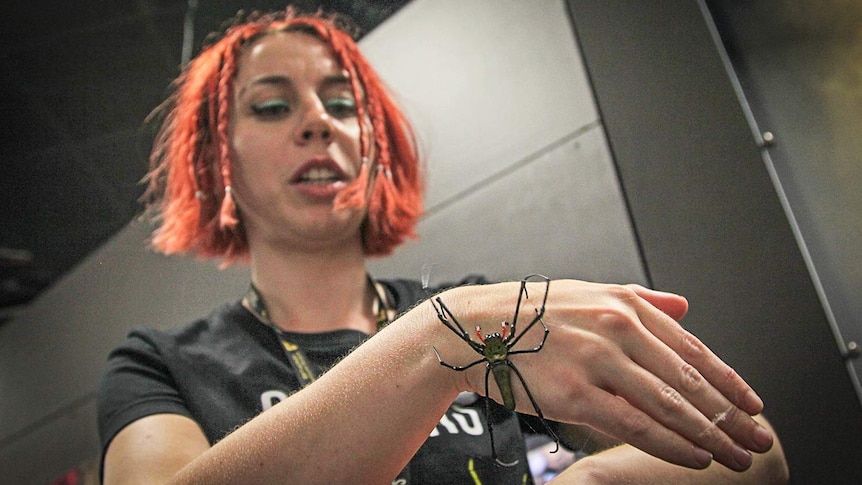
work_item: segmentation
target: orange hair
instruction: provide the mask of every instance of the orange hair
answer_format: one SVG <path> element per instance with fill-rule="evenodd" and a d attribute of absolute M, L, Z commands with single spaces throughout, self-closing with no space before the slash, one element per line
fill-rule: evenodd
<path fill-rule="evenodd" d="M 299 31 L 314 35 L 330 46 L 333 55 L 349 73 L 353 95 L 359 101 L 357 117 L 370 121 L 371 127 L 360 121 L 360 148 L 363 158 L 375 153 L 373 163 L 363 163 L 359 176 L 335 198 L 334 209 L 369 207 L 362 231 L 364 253 L 369 256 L 387 255 L 408 237 L 415 237 L 414 229 L 422 210 L 423 184 L 414 134 L 408 121 L 387 91 L 384 84 L 359 50 L 340 17 L 297 15 L 290 7 L 285 12 L 255 14 L 229 28 L 221 38 L 204 49 L 183 71 L 174 83 L 174 91 L 163 106 L 165 117 L 155 140 L 150 159 L 151 170 L 147 177 L 149 185 L 145 198 L 148 208 L 159 213 L 160 223 L 153 235 L 152 245 L 164 254 L 189 253 L 208 258 L 222 258 L 225 265 L 248 258 L 248 247 L 242 225 L 237 216 L 230 185 L 232 164 L 228 130 L 234 79 L 237 69 L 237 60 L 244 47 L 261 36 L 276 32 Z M 369 181 L 372 185 L 367 200 Z"/>

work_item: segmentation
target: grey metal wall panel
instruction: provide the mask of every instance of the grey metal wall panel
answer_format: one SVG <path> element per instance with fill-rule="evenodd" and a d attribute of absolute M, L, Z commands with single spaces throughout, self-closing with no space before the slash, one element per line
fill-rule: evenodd
<path fill-rule="evenodd" d="M 56 414 L 47 415 L 42 422 L 34 423 L 19 435 L 13 437 L 14 441 L 3 447 L 3 451 L 0 455 L 0 469 L 3 473 L 3 483 L 12 484 L 34 484 L 45 485 L 65 471 L 76 468 L 87 473 L 89 479 L 97 478 L 99 452 L 97 431 L 95 401 L 90 395 L 85 395 L 82 399 L 57 410 Z"/>
<path fill-rule="evenodd" d="M 821 297 L 833 322 L 838 346 L 845 351 L 851 342 L 862 344 L 862 208 L 862 138 L 858 134 L 862 128 L 862 85 L 858 81 L 862 68 L 862 2 L 826 2 L 795 4 L 774 0 L 746 3 L 723 0 L 707 1 L 716 22 L 752 117 L 753 128 L 759 137 L 768 132 L 772 139 L 763 145 L 763 154 L 785 199 L 785 208 L 798 228 L 797 236 L 808 258 L 809 268 L 822 291 Z M 858 376 L 862 375 L 862 358 L 849 361 L 854 368 L 858 396 L 862 397 Z"/>
<path fill-rule="evenodd" d="M 597 118 L 594 102 L 562 0 L 527 2 L 520 0 L 436 0 L 412 2 L 362 40 L 362 47 L 383 77 L 391 84 L 416 125 L 429 165 L 428 202 L 431 206 L 457 195 L 476 181 L 536 152 Z"/>
<path fill-rule="evenodd" d="M 639 255 L 602 129 L 592 124 L 587 130 L 575 132 L 511 171 L 487 181 L 457 201 L 434 211 L 421 225 L 419 240 L 408 244 L 392 257 L 372 265 L 375 274 L 388 274 L 419 278 L 424 265 L 431 264 L 433 281 L 449 281 L 470 272 L 483 274 L 494 280 L 518 279 L 528 274 L 538 272 L 553 278 L 574 277 L 595 281 L 646 283 Z"/>
<path fill-rule="evenodd" d="M 862 462 L 862 412 L 814 287 L 743 112 L 696 0 L 602 2 L 570 0 L 571 12 L 640 241 L 652 283 L 688 296 L 692 308 L 684 323 L 739 370 L 761 392 L 767 404 L 766 414 L 777 427 L 788 456 L 793 483 L 857 483 L 857 465 Z"/>
<path fill-rule="evenodd" d="M 165 257 L 146 250 L 147 225 L 135 221 L 32 303 L 23 315 L 0 328 L 0 477 L 21 477 L 13 483 L 45 484 L 72 465 L 89 460 L 99 448 L 95 428 L 95 394 L 103 365 L 109 351 L 119 343 L 129 329 L 135 326 L 169 327 L 182 324 L 209 312 L 219 303 L 240 297 L 248 285 L 247 269 L 237 267 L 220 272 L 213 263 L 204 263 L 185 258 Z M 46 460 L 44 448 L 60 454 Z"/>

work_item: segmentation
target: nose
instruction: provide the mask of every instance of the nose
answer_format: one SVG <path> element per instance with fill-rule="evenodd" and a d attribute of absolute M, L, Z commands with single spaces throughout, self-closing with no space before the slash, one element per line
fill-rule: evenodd
<path fill-rule="evenodd" d="M 306 109 L 296 131 L 296 142 L 302 144 L 306 144 L 318 141 L 328 144 L 332 140 L 333 130 L 330 116 L 323 107 L 320 102 L 315 102 Z"/>

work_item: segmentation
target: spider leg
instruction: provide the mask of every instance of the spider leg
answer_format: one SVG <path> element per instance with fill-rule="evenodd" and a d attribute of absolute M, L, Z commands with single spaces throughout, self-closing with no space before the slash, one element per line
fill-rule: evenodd
<path fill-rule="evenodd" d="M 511 341 L 506 343 L 510 348 L 514 346 L 522 336 L 528 332 L 537 322 L 541 322 L 545 332 L 542 343 L 537 349 L 539 349 L 543 346 L 548 334 L 548 329 L 542 320 L 545 312 L 546 304 L 549 292 L 550 279 L 542 275 L 534 274 L 528 276 L 522 280 L 522 295 L 526 295 L 527 293 L 525 284 L 532 278 L 540 278 L 546 283 L 544 295 L 541 305 L 536 311 L 536 315 L 534 318 L 521 333 L 516 335 L 514 322 L 512 326 L 512 334 Z M 520 308 L 516 308 L 516 318 Z M 518 306 L 520 306 L 521 300 L 519 295 Z"/>
<path fill-rule="evenodd" d="M 551 280 L 547 277 L 543 275 L 539 274 L 531 274 L 524 278 L 524 284 L 532 279 L 537 279 L 541 281 L 545 282 L 545 293 L 542 300 L 541 310 L 540 313 L 544 314 L 544 311 L 548 296 L 548 292 Z M 525 290 L 524 290 L 526 295 L 526 288 Z"/>
<path fill-rule="evenodd" d="M 471 341 L 468 333 L 454 315 L 443 302 L 441 298 L 437 297 L 436 299 L 431 300 L 432 304 L 437 312 L 438 319 L 454 332 L 467 341 Z"/>
<path fill-rule="evenodd" d="M 550 427 L 539 406 L 528 387 L 522 375 L 515 365 L 510 360 L 505 360 L 504 363 L 512 369 L 520 381 L 536 413 L 543 425 L 545 429 L 553 440 L 555 441 L 556 446 L 553 452 L 558 452 L 560 445 L 560 440 L 556 432 Z"/>
<path fill-rule="evenodd" d="M 437 298 L 430 300 L 436 312 L 439 320 L 452 331 L 457 335 L 479 354 L 484 354 L 484 346 L 473 341 L 468 333 L 454 315 L 438 296 Z"/>
<path fill-rule="evenodd" d="M 500 459 L 497 453 L 494 438 L 493 426 L 490 409 L 489 388 L 489 379 L 491 372 L 491 365 L 488 365 L 486 369 L 485 380 L 485 414 L 488 425 L 491 447 L 492 457 L 498 465 L 505 467 L 509 467 L 517 465 L 520 461 L 516 459 L 514 462 L 505 462 Z"/>
<path fill-rule="evenodd" d="M 517 322 L 520 311 L 522 301 L 525 296 L 529 299 L 527 292 L 526 285 L 528 277 L 521 280 L 519 294 L 516 304 L 513 317 L 510 325 L 511 331 L 510 338 L 514 337 L 516 333 Z"/>
<path fill-rule="evenodd" d="M 512 335 L 514 336 L 516 332 L 516 327 L 521 305 L 524 299 L 529 299 L 529 296 L 526 284 L 532 280 L 537 278 L 546 282 L 546 287 L 544 299 L 542 305 L 542 312 L 544 312 L 544 308 L 547 297 L 547 289 L 550 282 L 549 278 L 539 274 L 530 274 L 522 279 L 521 282 L 519 294 L 514 314 L 511 325 Z"/>
<path fill-rule="evenodd" d="M 511 342 L 510 347 L 514 346 L 523 334 L 527 332 L 536 322 L 540 322 L 542 326 L 544 331 L 542 340 L 536 347 L 532 349 L 518 350 L 510 350 L 507 355 L 529 353 L 534 353 L 540 351 L 544 346 L 549 334 L 549 330 L 542 319 L 537 317 L 520 335 Z"/>
<path fill-rule="evenodd" d="M 454 332 L 463 338 L 469 339 L 469 335 L 457 319 L 443 302 L 441 298 L 439 297 L 430 300 L 437 314 L 439 320 Z M 452 322 L 445 316 L 448 315 L 452 318 Z"/>
<path fill-rule="evenodd" d="M 432 347 L 440 364 L 450 369 L 457 371 L 464 371 L 478 364 L 483 362 L 487 362 L 487 359 L 484 357 L 476 361 L 466 365 L 462 366 L 458 366 L 452 365 L 443 361 L 441 356 L 439 352 L 436 347 Z"/>

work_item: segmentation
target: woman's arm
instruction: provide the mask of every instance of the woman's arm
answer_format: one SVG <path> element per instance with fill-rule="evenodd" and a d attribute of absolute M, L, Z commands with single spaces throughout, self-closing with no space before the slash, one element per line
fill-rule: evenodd
<path fill-rule="evenodd" d="M 578 461 L 554 479 L 553 484 L 558 485 L 568 484 L 589 485 L 661 484 L 670 483 L 677 485 L 700 485 L 706 483 L 765 485 L 780 485 L 788 483 L 789 471 L 780 442 L 776 441 L 775 445 L 763 455 L 755 455 L 751 468 L 743 472 L 736 472 L 716 463 L 703 470 L 695 470 L 674 465 L 656 458 L 628 445 L 621 445 Z M 767 421 L 761 415 L 756 418 L 764 426 L 771 429 Z"/>
<path fill-rule="evenodd" d="M 684 298 L 635 286 L 602 285 L 575 281 L 552 281 L 544 321 L 551 330 L 545 347 L 539 352 L 512 356 L 547 418 L 563 422 L 584 423 L 670 462 L 693 468 L 707 468 L 712 458 L 737 471 L 750 467 L 750 451 L 765 452 L 772 444 L 772 436 L 749 416 L 761 411 L 762 403 L 742 379 L 676 322 L 688 309 Z M 448 362 L 461 365 L 475 361 L 479 356 L 461 339 L 440 322 L 432 304 L 426 300 L 365 343 L 312 384 L 245 424 L 214 446 L 198 454 L 198 439 L 189 440 L 192 458 L 174 479 L 176 483 L 241 483 L 286 480 L 297 483 L 387 483 L 408 463 L 460 390 L 484 393 L 484 365 L 460 373 L 439 365 L 434 349 Z M 467 329 L 481 325 L 484 334 L 499 330 L 501 320 L 510 319 L 519 293 L 519 282 L 450 289 L 439 296 Z M 142 469 L 126 467 L 122 457 L 146 452 L 147 442 L 172 443 L 184 427 L 161 426 L 149 431 L 151 439 L 120 439 L 140 421 L 124 429 L 111 444 L 106 457 L 106 470 L 115 469 L 117 478 L 135 475 Z M 518 343 L 526 348 L 541 342 L 542 329 L 538 324 Z M 515 393 L 519 411 L 533 412 L 524 390 L 516 384 Z M 543 284 L 530 284 L 531 295 L 543 294 Z M 523 303 L 528 312 L 540 305 L 535 299 Z M 495 386 L 491 396 L 500 399 Z"/>
<path fill-rule="evenodd" d="M 156 414 L 139 419 L 122 429 L 110 443 L 104 460 L 103 479 L 104 484 L 143 485 L 165 483 L 183 467 L 208 449 L 209 444 L 203 432 L 196 422 L 184 416 L 173 414 Z"/>
<path fill-rule="evenodd" d="M 105 457 L 105 483 L 389 483 L 402 469 L 426 439 L 463 386 L 463 376 L 441 367 L 431 346 L 453 347 L 455 357 L 472 351 L 437 321 L 430 303 L 407 314 L 361 346 L 313 383 L 240 427 L 210 448 L 197 424 L 187 418 L 174 415 L 157 415 L 138 420 L 121 430 L 110 444 Z"/>

